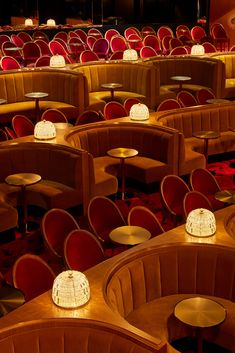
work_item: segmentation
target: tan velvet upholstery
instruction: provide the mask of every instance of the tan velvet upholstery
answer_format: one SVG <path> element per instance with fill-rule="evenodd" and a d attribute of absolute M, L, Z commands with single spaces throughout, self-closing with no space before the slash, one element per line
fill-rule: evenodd
<path fill-rule="evenodd" d="M 105 98 L 110 97 L 110 91 L 102 88 L 100 84 L 114 82 L 124 85 L 121 89 L 115 90 L 115 95 L 122 103 L 127 98 L 138 98 L 143 102 L 151 109 L 155 109 L 157 96 L 159 95 L 159 75 L 158 71 L 154 65 L 146 65 L 142 63 L 138 63 L 120 62 L 116 63 L 110 62 L 101 62 L 92 64 L 92 63 L 74 66 L 73 70 L 81 72 L 86 76 L 89 94 L 89 107 L 86 109 L 102 110 L 105 104 Z"/>
<path fill-rule="evenodd" d="M 5 179 L 8 175 L 18 173 L 27 172 L 40 174 L 42 179 L 39 183 L 26 187 L 27 203 L 47 209 L 56 207 L 65 209 L 82 204 L 86 200 L 89 185 L 88 154 L 84 151 L 72 149 L 69 147 L 44 143 L 26 143 L 2 145 L 0 151 L 0 163 L 5 167 L 0 169 L 0 192 L 4 195 L 7 202 L 13 205 L 20 203 L 20 188 L 6 184 Z"/>
<path fill-rule="evenodd" d="M 190 297 L 195 295 L 212 296 L 227 308 L 227 316 L 224 322 L 215 328 L 205 330 L 204 335 L 213 341 L 233 351 L 235 347 L 235 333 L 234 329 L 235 319 L 235 249 L 206 244 L 179 244 L 175 245 L 156 246 L 152 248 L 145 248 L 131 256 L 125 257 L 111 269 L 106 279 L 105 289 L 106 299 L 111 308 L 133 325 L 152 335 L 171 340 L 187 335 L 189 329 L 174 318 L 172 314 L 176 303 L 185 297 Z"/>
<path fill-rule="evenodd" d="M 116 353 L 121 352 L 144 353 L 156 352 L 156 347 L 145 340 L 124 330 L 111 325 L 92 320 L 72 319 L 60 319 L 55 320 L 51 319 L 45 320 L 39 320 L 35 322 L 27 322 L 15 327 L 6 330 L 0 334 L 0 351 L 6 353 L 30 353 L 34 352 L 41 353 L 100 353 Z M 165 353 L 167 349 L 163 348 L 158 350 L 159 353 Z"/>
<path fill-rule="evenodd" d="M 48 98 L 40 99 L 40 109 L 43 111 L 49 108 L 56 108 L 62 110 L 68 118 L 75 118 L 82 112 L 83 112 L 88 101 L 88 93 L 86 89 L 83 75 L 72 71 L 45 69 L 39 69 L 19 71 L 8 71 L 0 72 L 0 97 L 6 99 L 7 103 L 0 105 L 0 119 L 2 123 L 11 121 L 12 117 L 17 114 L 24 114 L 33 119 L 35 118 L 35 101 L 32 99 L 27 99 L 24 94 L 35 91 L 45 92 L 49 94 Z"/>
<path fill-rule="evenodd" d="M 178 159 L 179 135 L 176 130 L 154 125 L 144 125 L 136 123 L 115 123 L 115 124 L 104 122 L 106 123 L 92 124 L 74 129 L 65 136 L 65 140 L 72 146 L 77 148 L 81 148 L 88 151 L 93 157 L 95 176 L 95 188 L 93 192 L 94 196 L 102 192 L 102 184 L 107 178 L 113 180 L 120 172 L 120 159 L 110 157 L 106 154 L 108 150 L 119 147 L 125 147 L 137 149 L 139 153 L 136 157 L 126 159 L 125 164 L 125 172 L 126 176 L 147 184 L 161 180 L 164 175 L 169 174 L 178 174 Z M 118 184 L 115 184 L 116 189 Z"/>
<path fill-rule="evenodd" d="M 201 107 L 196 107 L 186 108 L 174 113 L 169 111 L 157 118 L 157 121 L 162 123 L 162 124 L 178 130 L 183 134 L 185 143 L 185 151 L 180 151 L 180 157 L 179 174 L 180 175 L 188 174 L 194 168 L 205 166 L 203 159 L 203 140 L 193 137 L 193 132 L 204 130 L 208 130 L 219 131 L 221 135 L 218 139 L 209 139 L 208 155 L 234 151 L 235 149 L 235 132 L 229 128 L 235 128 L 235 104 L 233 103 L 224 104 L 211 104 Z"/>
<path fill-rule="evenodd" d="M 225 82 L 222 97 L 225 98 L 234 98 L 235 96 L 235 54 L 232 52 L 228 53 L 216 53 L 211 55 L 212 58 L 217 59 L 221 61 L 225 64 Z"/>
<path fill-rule="evenodd" d="M 165 57 L 149 60 L 157 66 L 160 73 L 160 99 L 159 104 L 163 97 L 168 98 L 175 98 L 179 85 L 172 80 L 171 79 L 172 76 L 183 75 L 189 76 L 193 79 L 183 84 L 183 86 L 186 90 L 188 90 L 195 94 L 195 92 L 201 88 L 211 88 L 217 97 L 221 97 L 222 96 L 225 79 L 225 72 L 224 64 L 215 59 L 204 57 L 200 58 L 191 56 L 184 57 Z M 173 91 L 174 96 L 171 95 Z M 171 96 L 168 96 L 170 92 Z"/>

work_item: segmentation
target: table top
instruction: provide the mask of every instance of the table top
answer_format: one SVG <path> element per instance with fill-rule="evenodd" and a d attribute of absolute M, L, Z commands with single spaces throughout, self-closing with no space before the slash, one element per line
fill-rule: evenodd
<path fill-rule="evenodd" d="M 44 98 L 48 96 L 49 94 L 45 92 L 28 92 L 30 93 L 26 93 L 25 96 L 25 97 L 30 98 L 37 98 L 35 99 L 40 98 Z"/>
<path fill-rule="evenodd" d="M 73 126 L 71 123 L 61 122 L 56 122 L 58 123 L 53 123 L 56 129 L 60 130 L 61 129 L 66 129 Z"/>
<path fill-rule="evenodd" d="M 127 245 L 131 245 L 131 246 L 139 244 L 144 242 L 145 241 L 150 239 L 151 235 L 151 234 L 147 229 L 137 226 L 130 226 L 126 225 L 128 226 L 123 226 L 116 228 L 110 232 L 109 237 L 110 235 L 110 239 L 116 243 Z"/>
<path fill-rule="evenodd" d="M 172 76 L 171 79 L 177 81 L 182 82 L 191 80 L 191 77 L 190 76 L 178 75 L 176 76 Z"/>
<path fill-rule="evenodd" d="M 107 151 L 107 154 L 112 157 L 117 158 L 123 158 L 123 159 L 127 158 L 131 158 L 137 155 L 138 155 L 138 151 L 135 149 L 129 148 L 125 148 L 119 147 L 121 148 L 115 148 Z"/>
<path fill-rule="evenodd" d="M 114 83 L 105 83 L 101 84 L 101 87 L 107 89 L 114 89 L 121 88 L 124 86 L 120 83 L 116 83 L 112 82 Z"/>
<path fill-rule="evenodd" d="M 206 102 L 210 104 L 215 104 L 226 103 L 230 103 L 230 101 L 225 99 L 217 98 L 210 98 L 212 99 L 208 99 Z"/>
<path fill-rule="evenodd" d="M 14 186 L 26 186 L 31 185 L 37 183 L 41 180 L 41 176 L 37 174 L 31 173 L 16 173 L 18 174 L 13 174 L 6 177 L 5 180 L 7 184 Z"/>
<path fill-rule="evenodd" d="M 8 101 L 6 99 L 0 98 L 0 104 L 4 104 Z"/>
<path fill-rule="evenodd" d="M 2 316 L 6 314 L 15 309 L 21 305 L 24 304 L 25 300 L 23 293 L 18 289 L 12 286 L 5 283 L 0 286 L 0 316 Z"/>
<path fill-rule="evenodd" d="M 215 193 L 215 198 L 220 201 L 223 202 L 230 204 L 231 204 L 235 203 L 235 189 L 231 190 L 225 190 L 219 191 Z"/>
<path fill-rule="evenodd" d="M 174 315 L 182 322 L 191 326 L 200 328 L 211 327 L 217 325 L 221 323 L 225 320 L 226 315 L 226 311 L 222 305 L 215 301 L 211 299 L 200 297 L 194 297 L 185 299 L 176 304 L 174 311 Z"/>
<path fill-rule="evenodd" d="M 194 132 L 193 135 L 195 137 L 205 139 L 214 139 L 220 137 L 220 132 L 216 131 L 196 131 L 198 132 Z"/>

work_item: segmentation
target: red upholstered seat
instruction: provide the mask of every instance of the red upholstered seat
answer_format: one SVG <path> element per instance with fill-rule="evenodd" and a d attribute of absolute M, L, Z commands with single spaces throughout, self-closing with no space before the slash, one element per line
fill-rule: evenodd
<path fill-rule="evenodd" d="M 148 58 L 153 57 L 158 55 L 155 49 L 149 46 L 143 46 L 140 50 L 140 58 Z"/>
<path fill-rule="evenodd" d="M 110 44 L 110 48 L 112 52 L 120 51 L 124 51 L 124 50 L 128 49 L 128 45 L 125 38 L 121 35 L 116 35 L 111 38 Z"/>
<path fill-rule="evenodd" d="M 135 104 L 141 103 L 141 101 L 137 98 L 128 98 L 124 101 L 123 105 L 126 110 L 127 114 L 129 114 L 131 107 Z"/>
<path fill-rule="evenodd" d="M 86 51 L 82 51 L 80 55 L 80 62 L 83 63 L 87 62 L 98 61 L 99 59 L 98 55 L 94 52 L 91 50 L 84 50 Z"/>
<path fill-rule="evenodd" d="M 34 134 L 34 125 L 31 120 L 29 120 L 26 116 L 22 115 L 15 115 L 12 119 L 12 126 L 15 133 L 17 137 L 20 137 L 32 135 Z"/>
<path fill-rule="evenodd" d="M 177 109 L 181 108 L 181 106 L 179 102 L 175 99 L 167 99 L 163 101 L 158 105 L 156 112 L 157 111 L 162 111 L 166 110 Z"/>
<path fill-rule="evenodd" d="M 104 59 L 108 57 L 109 49 L 109 43 L 107 39 L 103 38 L 98 38 L 94 43 L 92 47 L 92 51 L 96 53 L 99 58 L 103 58 Z"/>
<path fill-rule="evenodd" d="M 122 104 L 118 102 L 114 101 L 113 101 L 106 103 L 106 104 L 104 108 L 104 118 L 107 120 L 123 117 L 127 116 L 128 114 L 126 110 Z"/>
<path fill-rule="evenodd" d="M 207 100 L 212 99 L 216 98 L 215 97 L 215 95 L 213 91 L 209 89 L 203 88 L 202 88 L 196 92 L 196 96 L 198 103 L 198 104 L 205 105 L 203 104 L 208 104 Z"/>
<path fill-rule="evenodd" d="M 68 121 L 64 113 L 57 109 L 46 109 L 48 110 L 44 111 L 41 117 L 41 120 L 46 120 L 50 121 L 54 123 L 61 122 L 67 123 Z"/>
<path fill-rule="evenodd" d="M 193 94 L 188 91 L 183 90 L 179 92 L 178 91 L 177 98 L 178 102 L 180 103 L 181 107 L 185 107 L 194 106 L 198 105 L 198 102 L 196 98 L 195 98 Z"/>
<path fill-rule="evenodd" d="M 50 66 L 50 60 L 51 56 L 45 55 L 44 56 L 40 56 L 36 61 L 35 63 L 35 67 L 41 67 Z"/>
<path fill-rule="evenodd" d="M 3 56 L 1 59 L 0 63 L 1 69 L 5 71 L 6 70 L 13 70 L 20 69 L 21 67 L 21 66 L 17 60 L 11 56 Z"/>
<path fill-rule="evenodd" d="M 200 192 L 198 191 L 189 191 L 185 196 L 183 201 L 184 213 L 186 219 L 188 215 L 192 210 L 199 208 L 204 208 L 209 210 L 213 212 L 213 208 L 208 198 Z"/>
<path fill-rule="evenodd" d="M 90 123 L 101 121 L 100 114 L 96 111 L 92 110 L 88 110 L 86 111 L 85 111 L 79 115 L 75 123 L 75 125 L 80 125 Z"/>

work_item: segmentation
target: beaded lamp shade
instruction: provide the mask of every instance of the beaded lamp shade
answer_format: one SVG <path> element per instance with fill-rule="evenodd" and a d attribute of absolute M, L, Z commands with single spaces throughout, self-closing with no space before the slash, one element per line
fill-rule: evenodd
<path fill-rule="evenodd" d="M 210 211 L 206 209 L 202 208 L 197 208 L 199 209 L 192 210 L 188 215 L 186 223 L 186 231 L 190 234 L 194 236 L 203 237 L 207 237 L 213 235 L 216 231 L 216 223 L 214 214 Z"/>

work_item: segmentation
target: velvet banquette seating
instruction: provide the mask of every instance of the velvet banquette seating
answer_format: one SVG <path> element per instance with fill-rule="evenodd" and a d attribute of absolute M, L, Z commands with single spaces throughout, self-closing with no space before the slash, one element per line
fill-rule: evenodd
<path fill-rule="evenodd" d="M 199 131 L 216 131 L 220 132 L 220 137 L 215 139 L 209 139 L 208 152 L 209 155 L 235 151 L 235 104 L 231 102 L 228 103 L 220 104 L 208 104 L 202 107 L 189 107 L 173 113 L 169 111 L 156 118 L 157 122 L 169 127 L 174 128 L 180 131 L 184 140 L 184 144 L 179 146 L 184 146 L 184 150 L 180 150 L 179 157 L 184 159 L 179 161 L 179 175 L 189 174 L 192 169 L 205 167 L 205 162 L 203 154 L 203 148 L 204 140 L 193 136 L 193 133 Z"/>
<path fill-rule="evenodd" d="M 58 145 L 40 142 L 36 143 L 32 142 L 24 142 L 2 145 L 0 152 L 0 161 L 4 168 L 1 168 L 0 177 L 0 192 L 4 201 L 13 206 L 19 204 L 21 199 L 20 188 L 16 186 L 11 186 L 6 183 L 5 179 L 8 175 L 27 172 L 41 175 L 42 179 L 39 183 L 26 187 L 27 199 L 27 203 L 47 209 L 56 207 L 66 209 L 80 205 L 86 200 L 87 182 L 89 186 L 88 154 L 84 151 L 77 149 L 73 149 L 67 146 Z"/>
<path fill-rule="evenodd" d="M 85 65 L 75 65 L 71 68 L 77 72 L 81 72 L 87 79 L 87 83 L 89 95 L 89 106 L 85 109 L 103 110 L 107 98 L 110 98 L 110 91 L 101 87 L 102 84 L 107 83 L 111 83 L 113 82 L 123 84 L 120 89 L 115 90 L 115 97 L 122 103 L 128 98 L 138 98 L 151 109 L 155 109 L 156 105 L 156 100 L 159 94 L 159 74 L 157 68 L 153 65 L 146 65 L 142 63 L 118 62 L 101 62 L 99 63 L 89 63 Z"/>
<path fill-rule="evenodd" d="M 194 94 L 198 90 L 201 88 L 211 88 L 218 99 L 223 95 L 223 89 L 225 81 L 225 70 L 224 63 L 221 61 L 207 57 L 202 57 L 202 58 L 190 56 L 180 57 L 161 57 L 156 59 L 148 60 L 158 68 L 160 76 L 160 91 L 158 99 L 159 104 L 164 96 L 165 98 L 175 98 L 179 88 L 179 83 L 175 82 L 170 78 L 173 76 L 190 76 L 192 80 L 183 83 L 183 88 Z"/>
<path fill-rule="evenodd" d="M 122 147 L 133 148 L 139 151 L 138 156 L 131 158 L 127 158 L 125 162 L 125 171 L 126 177 L 132 178 L 142 183 L 149 184 L 161 180 L 164 175 L 169 174 L 178 174 L 178 151 L 179 135 L 176 130 L 160 126 L 126 122 L 117 122 L 113 123 L 107 122 L 103 122 L 96 124 L 88 124 L 81 127 L 74 128 L 65 135 L 66 142 L 73 147 L 77 148 L 81 148 L 89 152 L 93 158 L 93 165 L 95 177 L 95 188 L 91 196 L 103 195 L 103 185 L 106 185 L 109 179 L 110 185 L 110 194 L 117 191 L 117 180 L 116 176 L 120 175 L 120 159 L 111 157 L 107 155 L 107 151 L 114 148 Z"/>
<path fill-rule="evenodd" d="M 0 117 L 1 123 L 10 122 L 12 117 L 17 114 L 23 114 L 32 119 L 35 119 L 35 99 L 30 99 L 25 97 L 25 94 L 36 91 L 48 93 L 48 97 L 41 99 L 39 103 L 41 114 L 45 109 L 54 108 L 61 110 L 66 115 L 68 119 L 75 119 L 79 114 L 83 112 L 85 107 L 88 103 L 88 92 L 85 86 L 85 80 L 83 75 L 74 71 L 68 70 L 34 68 L 33 70 L 28 69 L 24 69 L 16 71 L 12 70 L 0 72 L 0 97 L 6 100 L 6 103 L 0 105 Z"/>
<path fill-rule="evenodd" d="M 224 306 L 227 312 L 225 321 L 221 325 L 203 330 L 203 337 L 209 341 L 216 343 L 234 352 L 235 348 L 235 333 L 234 329 L 235 319 L 235 285 L 235 269 L 234 265 L 235 257 L 235 249 L 227 247 L 209 244 L 185 244 L 169 244 L 154 246 L 149 246 L 125 257 L 110 268 L 105 280 L 104 288 L 106 301 L 113 311 L 121 316 L 132 325 L 155 337 L 171 342 L 186 336 L 193 336 L 194 328 L 181 323 L 173 315 L 175 305 L 182 299 L 195 296 L 202 296 L 211 297 Z"/>

